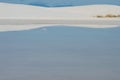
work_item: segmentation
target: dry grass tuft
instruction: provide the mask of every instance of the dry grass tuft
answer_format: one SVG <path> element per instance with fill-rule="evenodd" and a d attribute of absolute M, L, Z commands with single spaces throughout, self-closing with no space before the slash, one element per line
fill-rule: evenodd
<path fill-rule="evenodd" d="M 108 14 L 104 15 L 105 16 L 101 15 L 98 15 L 95 17 L 100 18 L 118 18 L 119 17 L 120 19 L 120 15 Z"/>

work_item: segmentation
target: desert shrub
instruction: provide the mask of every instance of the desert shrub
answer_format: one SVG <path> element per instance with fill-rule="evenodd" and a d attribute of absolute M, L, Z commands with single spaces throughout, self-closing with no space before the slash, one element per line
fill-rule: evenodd
<path fill-rule="evenodd" d="M 116 15 L 108 14 L 104 17 L 118 17 Z"/>
<path fill-rule="evenodd" d="M 120 17 L 120 15 L 117 16 Z"/>
<path fill-rule="evenodd" d="M 103 16 L 102 15 L 98 15 L 95 17 L 100 18 L 115 18 L 116 16 L 116 18 L 119 17 L 120 17 L 120 15 L 108 14 L 107 14 Z"/>
<path fill-rule="evenodd" d="M 98 15 L 95 17 L 102 18 L 104 16 Z"/>

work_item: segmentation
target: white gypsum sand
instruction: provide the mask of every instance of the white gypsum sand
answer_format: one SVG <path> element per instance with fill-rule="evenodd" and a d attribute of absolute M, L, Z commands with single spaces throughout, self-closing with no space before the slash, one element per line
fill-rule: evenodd
<path fill-rule="evenodd" d="M 36 28 L 43 27 L 50 25 L 64 25 L 80 27 L 82 26 L 83 27 L 97 28 L 101 28 L 116 27 L 120 25 L 120 18 L 98 18 L 95 16 L 100 15 L 104 15 L 108 14 L 119 15 L 120 13 L 120 6 L 110 5 L 90 5 L 84 6 L 68 7 L 50 8 L 40 7 L 32 6 L 28 5 L 16 4 L 0 3 L 0 31 L 7 31 L 24 30 L 32 29 Z"/>

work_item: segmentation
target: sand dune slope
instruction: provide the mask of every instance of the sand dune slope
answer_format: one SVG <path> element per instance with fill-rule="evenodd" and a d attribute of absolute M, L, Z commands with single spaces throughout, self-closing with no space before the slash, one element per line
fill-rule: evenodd
<path fill-rule="evenodd" d="M 62 7 L 56 8 L 58 7 L 52 8 L 38 7 L 34 6 L 18 4 L 12 4 L 4 3 L 0 3 L 0 31 L 7 31 L 24 30 L 32 29 L 36 28 L 43 27 L 43 25 L 69 25 L 76 26 L 81 25 L 78 27 L 85 26 L 83 27 L 98 28 L 105 28 L 119 26 L 120 24 L 120 18 L 96 18 L 97 15 L 104 15 L 108 14 L 119 15 L 120 13 L 120 6 L 112 5 L 88 5 L 84 6 L 68 7 Z M 20 27 L 17 27 L 18 26 Z"/>

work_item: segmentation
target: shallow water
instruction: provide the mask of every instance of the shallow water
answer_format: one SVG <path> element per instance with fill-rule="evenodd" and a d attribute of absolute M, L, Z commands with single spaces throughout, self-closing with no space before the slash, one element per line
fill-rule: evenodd
<path fill-rule="evenodd" d="M 114 28 L 99 29 L 91 28 L 83 28 L 65 27 L 59 26 L 61 27 L 54 27 L 41 29 L 37 29 L 25 31 L 11 32 L 1 32 L 0 35 L 0 80 L 120 80 L 120 31 L 120 27 Z"/>

